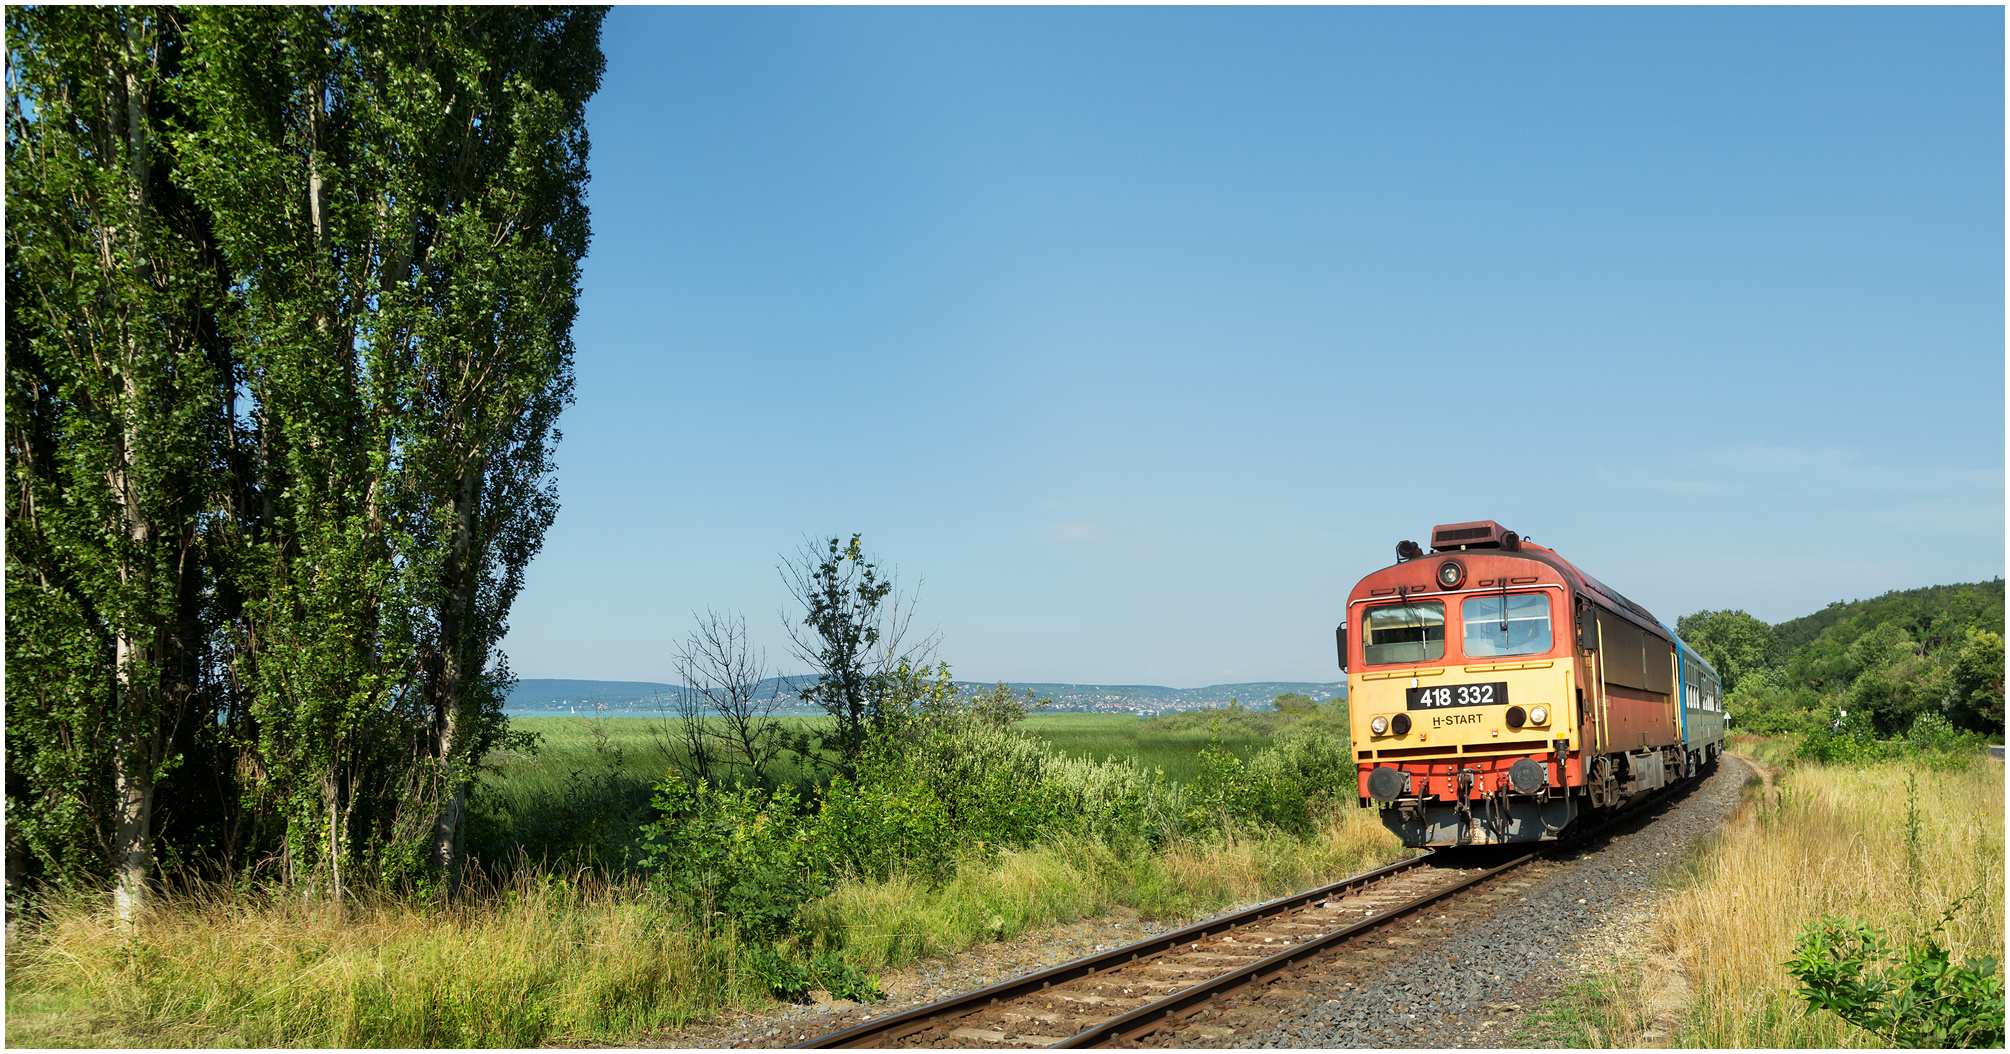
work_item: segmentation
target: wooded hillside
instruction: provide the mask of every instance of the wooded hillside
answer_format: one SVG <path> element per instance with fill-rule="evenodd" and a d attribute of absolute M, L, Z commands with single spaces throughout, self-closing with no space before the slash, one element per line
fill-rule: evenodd
<path fill-rule="evenodd" d="M 1868 600 L 1832 604 L 1817 613 L 1770 626 L 1742 611 L 1702 611 L 1680 619 L 1676 630 L 1724 675 L 1734 730 L 1750 732 L 1804 732 L 1841 722 L 1884 737 L 1908 734 L 1919 720 L 2000 737 L 2004 728 L 2004 579 L 1986 582 L 1937 586 L 1892 593 Z"/>

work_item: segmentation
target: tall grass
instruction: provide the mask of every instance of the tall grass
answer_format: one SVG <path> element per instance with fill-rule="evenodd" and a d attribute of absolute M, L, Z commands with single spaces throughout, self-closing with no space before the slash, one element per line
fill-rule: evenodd
<path fill-rule="evenodd" d="M 117 927 L 103 898 L 49 898 L 6 946 L 10 1005 L 61 1010 L 9 1019 L 15 1045 L 108 1042 L 170 1046 L 526 1046 L 556 1041 L 620 1041 L 729 1008 L 765 1005 L 768 991 L 746 964 L 755 948 L 668 910 L 622 854 L 648 813 L 649 786 L 672 762 L 657 746 L 647 718 L 524 719 L 545 741 L 537 755 L 491 758 L 469 844 L 484 838 L 463 902 L 453 907 L 367 894 L 343 906 L 282 893 L 195 885 L 165 892 L 135 932 Z M 936 885 L 901 873 L 879 881 L 853 877 L 805 908 L 806 929 L 790 941 L 839 952 L 856 967 L 877 971 L 1125 905 L 1150 918 L 1179 919 L 1308 887 L 1408 855 L 1371 812 L 1349 807 L 1321 807 L 1308 837 L 1213 830 L 1202 840 L 1097 839 L 1054 835 L 1022 850 L 973 845 Z M 1087 756 L 1148 763 L 1156 750 L 1169 776 L 1209 741 L 1209 729 L 1165 728 L 1140 734 L 1135 718 L 1053 714 L 1028 722 L 1035 733 L 1067 742 L 1076 759 L 1055 762 L 1048 774 L 1079 809 L 1114 808 L 1103 793 L 1138 770 L 1090 764 Z M 1268 738 L 1222 735 L 1251 753 Z"/>
<path fill-rule="evenodd" d="M 527 1046 L 554 1038 L 613 1039 L 690 1020 L 725 1003 L 756 997 L 730 937 L 704 937 L 653 912 L 632 886 L 523 871 L 501 885 L 475 880 L 463 904 L 449 910 L 386 898 L 366 898 L 348 905 L 206 887 L 167 893 L 134 934 L 120 930 L 101 901 L 78 899 L 53 904 L 31 938 L 8 942 L 8 981 L 12 991 L 87 993 L 132 1036 L 161 1046 L 361 1046 L 428 1047 Z M 15 1032 L 11 1040 L 32 1045 L 35 1038 Z"/>
<path fill-rule="evenodd" d="M 1373 811 L 1345 808 L 1330 811 L 1312 837 L 1234 837 L 1212 844 L 1181 842 L 1156 853 L 1125 853 L 1090 839 L 1055 840 L 1022 852 L 1005 852 L 989 867 L 967 859 L 949 881 L 935 888 L 911 876 L 895 875 L 884 881 L 845 881 L 806 912 L 814 940 L 821 947 L 843 946 L 847 959 L 868 969 L 885 969 L 923 958 L 945 955 L 1051 923 L 1130 907 L 1146 918 L 1188 919 L 1231 905 L 1280 896 L 1363 871 L 1411 855 L 1381 824 Z"/>
<path fill-rule="evenodd" d="M 1678 956 L 1694 990 L 1694 1009 L 1683 1045 L 1713 1047 L 1854 1047 L 1883 1045 L 1878 1037 L 1808 1008 L 1784 968 L 1802 929 L 1825 916 L 1849 917 L 1886 931 L 1898 946 L 1923 937 L 1955 900 L 1980 891 L 1957 912 L 1938 938 L 1958 962 L 1966 956 L 2004 956 L 2004 774 L 2001 762 L 1979 759 L 1956 772 L 1905 761 L 1856 766 L 1799 765 L 1783 773 L 1772 796 L 1753 795 L 1719 834 L 1686 860 L 1653 936 L 1659 954 Z"/>
<path fill-rule="evenodd" d="M 59 995 L 78 1014 L 102 1016 L 134 1044 L 167 1046 L 520 1047 L 561 1040 L 619 1042 L 729 1008 L 756 1008 L 771 1002 L 765 988 L 744 965 L 752 949 L 728 933 L 711 934 L 653 906 L 640 884 L 523 870 L 500 882 L 476 878 L 464 903 L 452 909 L 372 897 L 340 909 L 324 902 L 203 887 L 167 893 L 134 935 L 119 930 L 102 898 L 51 902 L 40 925 L 8 945 L 9 995 Z M 1276 896 L 1370 868 L 1407 854 L 1366 810 L 1337 809 L 1311 838 L 1240 838 L 1213 845 L 1177 844 L 1159 853 L 1124 853 L 1090 840 L 1058 841 L 991 859 L 972 852 L 952 879 L 936 887 L 903 874 L 881 881 L 850 880 L 807 908 L 809 942 L 867 970 L 882 970 L 1127 904 L 1146 917 L 1187 918 L 1231 904 Z M 13 1045 L 57 1045 L 64 1033 L 14 1028 Z"/>

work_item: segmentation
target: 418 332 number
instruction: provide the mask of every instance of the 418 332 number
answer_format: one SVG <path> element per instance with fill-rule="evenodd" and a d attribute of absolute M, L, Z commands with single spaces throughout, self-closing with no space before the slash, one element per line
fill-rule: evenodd
<path fill-rule="evenodd" d="M 1411 710 L 1430 710 L 1457 707 L 1504 705 L 1508 702 L 1507 682 L 1486 682 L 1476 684 L 1442 685 L 1406 689 L 1406 709 Z"/>

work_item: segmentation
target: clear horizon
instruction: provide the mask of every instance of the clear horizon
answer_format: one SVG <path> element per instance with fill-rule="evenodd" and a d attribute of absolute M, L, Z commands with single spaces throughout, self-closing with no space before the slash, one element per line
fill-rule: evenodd
<path fill-rule="evenodd" d="M 557 451 L 560 512 L 516 602 L 503 648 L 519 677 L 671 681 L 671 653 L 705 607 L 742 611 L 772 666 L 786 668 L 777 560 L 813 536 L 863 534 L 866 548 L 920 589 L 919 618 L 960 680 L 1182 685 L 1335 680 L 1331 633 L 1346 589 L 1438 523 L 1493 518 L 1557 551 L 1670 623 L 1697 609 L 1741 608 L 1772 624 L 1884 592 L 2000 577 L 2004 564 L 2004 28 L 2002 8 L 618 8 L 605 22 L 606 80 L 591 106 L 593 241 L 576 329 L 578 384 Z"/>

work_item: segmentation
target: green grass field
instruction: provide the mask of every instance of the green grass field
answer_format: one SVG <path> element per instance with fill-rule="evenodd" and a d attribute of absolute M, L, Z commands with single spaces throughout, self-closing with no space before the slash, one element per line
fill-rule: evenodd
<path fill-rule="evenodd" d="M 521 855 L 551 865 L 592 865 L 623 870 L 641 854 L 640 826 L 649 820 L 652 786 L 682 758 L 670 722 L 658 717 L 551 717 L 513 718 L 512 727 L 536 734 L 540 743 L 534 752 L 500 752 L 490 758 L 475 795 L 468 841 L 477 858 L 504 865 Z M 1285 716 L 1264 712 L 1186 712 L 1145 720 L 1129 715 L 1066 713 L 1032 715 L 1019 726 L 1071 756 L 1126 761 L 1163 772 L 1174 782 L 1189 782 L 1200 773 L 1199 753 L 1215 736 L 1231 752 L 1244 758 L 1268 745 Z M 808 790 L 818 773 L 798 758 L 771 767 L 769 777 Z M 794 716 L 778 718 L 792 733 L 826 723 L 828 718 Z M 717 774 L 722 782 L 735 778 L 730 768 Z"/>
<path fill-rule="evenodd" d="M 541 747 L 532 755 L 509 754 L 491 758 L 494 771 L 485 781 L 491 793 L 510 800 L 559 796 L 575 778 L 591 780 L 611 777 L 646 784 L 659 778 L 679 757 L 666 722 L 656 717 L 530 717 L 512 719 L 512 727 L 539 735 Z M 1060 713 L 1029 716 L 1018 726 L 1071 756 L 1098 759 L 1112 757 L 1163 770 L 1169 779 L 1186 783 L 1199 773 L 1197 755 L 1215 733 L 1212 719 L 1204 715 L 1178 714 L 1150 720 L 1121 714 Z M 1227 715 L 1220 721 L 1220 743 L 1233 754 L 1245 757 L 1269 745 L 1275 715 L 1257 712 Z M 828 718 L 792 716 L 776 718 L 793 731 L 828 723 Z M 783 779 L 810 775 L 785 766 L 780 773 Z"/>
<path fill-rule="evenodd" d="M 1078 713 L 1034 714 L 1018 726 L 1071 756 L 1098 759 L 1109 757 L 1133 761 L 1148 770 L 1158 767 L 1174 782 L 1188 782 L 1199 774 L 1198 752 L 1209 743 L 1212 732 L 1208 727 L 1168 728 L 1165 719 L 1143 719 L 1130 715 Z M 1243 758 L 1271 744 L 1271 736 L 1249 728 L 1246 723 L 1225 721 L 1219 737 L 1222 747 Z"/>

